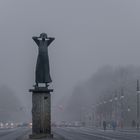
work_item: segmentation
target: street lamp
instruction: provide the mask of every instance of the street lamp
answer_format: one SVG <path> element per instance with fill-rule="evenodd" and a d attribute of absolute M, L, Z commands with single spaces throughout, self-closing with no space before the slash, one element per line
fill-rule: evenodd
<path fill-rule="evenodd" d="M 123 101 L 124 97 L 124 91 L 122 87 L 121 92 L 121 97 L 120 95 L 121 104 L 121 128 L 123 128 L 124 116 L 124 111 L 123 113 L 124 109 Z"/>
<path fill-rule="evenodd" d="M 121 95 L 120 99 L 123 99 L 124 97 L 124 92 L 122 87 L 121 91 Z"/>
<path fill-rule="evenodd" d="M 115 94 L 115 98 L 114 98 L 116 102 L 118 99 L 117 94 Z"/>
<path fill-rule="evenodd" d="M 105 104 L 108 102 L 104 101 L 104 105 Z"/>
<path fill-rule="evenodd" d="M 108 119 L 107 118 L 107 106 L 106 105 L 107 101 L 104 100 L 103 103 L 104 104 L 103 109 L 104 120 Z"/>
<path fill-rule="evenodd" d="M 139 84 L 139 80 L 137 80 L 137 130 L 139 130 L 139 124 L 140 118 L 139 105 L 139 97 L 140 93 Z"/>
<path fill-rule="evenodd" d="M 112 105 L 113 99 L 111 98 L 109 99 L 110 105 L 110 122 L 112 119 L 112 111 L 113 113 L 112 109 Z"/>
<path fill-rule="evenodd" d="M 108 101 L 112 103 L 113 100 L 111 99 Z"/>
<path fill-rule="evenodd" d="M 128 107 L 127 111 L 130 112 L 131 110 L 129 106 Z"/>
<path fill-rule="evenodd" d="M 114 99 L 115 101 L 115 113 L 114 111 L 115 115 L 114 118 L 115 116 L 115 120 L 117 123 L 118 115 L 118 108 L 117 104 L 118 96 L 117 98 L 117 93 L 116 91 Z"/>
<path fill-rule="evenodd" d="M 95 105 L 92 105 L 92 128 L 95 124 L 96 118 L 95 109 Z"/>

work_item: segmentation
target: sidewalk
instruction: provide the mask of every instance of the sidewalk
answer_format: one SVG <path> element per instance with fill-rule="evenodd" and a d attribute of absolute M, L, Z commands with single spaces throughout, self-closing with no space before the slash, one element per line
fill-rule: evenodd
<path fill-rule="evenodd" d="M 138 130 L 135 128 L 121 128 L 123 129 L 120 128 L 116 130 L 119 130 L 117 131 L 123 132 L 127 132 L 136 133 L 140 133 L 140 130 Z"/>
<path fill-rule="evenodd" d="M 113 132 L 117 131 L 122 132 L 135 133 L 140 133 L 140 129 L 139 131 L 135 128 L 125 128 L 127 127 L 121 128 L 117 127 L 116 130 L 114 130 L 111 128 L 107 127 L 105 131 L 115 131 Z M 100 130 L 104 131 L 105 130 L 101 127 L 86 127 L 92 129 Z"/>

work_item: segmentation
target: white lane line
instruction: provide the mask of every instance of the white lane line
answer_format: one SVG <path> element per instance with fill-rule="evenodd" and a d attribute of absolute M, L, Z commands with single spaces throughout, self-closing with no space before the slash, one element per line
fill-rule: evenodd
<path fill-rule="evenodd" d="M 103 138 L 109 140 L 120 140 L 118 139 L 108 137 L 95 134 L 87 133 L 84 132 L 84 134 L 85 134 L 97 137 Z"/>
<path fill-rule="evenodd" d="M 116 131 L 111 130 L 113 131 L 106 130 L 107 133 L 112 134 L 114 134 L 111 132 L 115 132 L 118 136 L 122 136 L 122 134 L 126 135 L 125 134 L 133 136 L 131 135 L 138 135 L 139 137 L 140 133 L 136 132 L 130 132 L 132 131 L 129 132 L 116 130 Z M 82 128 L 83 132 L 84 130 L 87 131 L 85 130 L 89 131 L 87 130 L 93 131 L 95 129 L 89 128 Z M 97 131 L 104 132 L 104 130 L 97 129 Z"/>
<path fill-rule="evenodd" d="M 99 134 L 87 133 L 85 129 L 84 131 L 83 129 L 82 134 L 84 134 L 97 137 L 109 140 L 120 140 L 118 139 L 112 138 L 105 136 L 103 136 Z M 70 133 L 72 129 L 73 131 L 75 128 L 74 129 L 70 128 L 69 128 Z M 77 132 L 81 133 L 81 131 L 77 131 Z M 68 130 L 69 129 L 64 129 L 64 130 Z M 71 129 L 71 130 L 70 131 L 70 129 Z"/>

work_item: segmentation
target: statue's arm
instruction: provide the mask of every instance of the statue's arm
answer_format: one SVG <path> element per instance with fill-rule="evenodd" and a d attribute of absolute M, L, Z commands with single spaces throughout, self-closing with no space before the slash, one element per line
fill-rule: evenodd
<path fill-rule="evenodd" d="M 38 37 L 33 36 L 32 38 L 39 47 L 39 42 Z"/>
<path fill-rule="evenodd" d="M 55 39 L 56 38 L 49 37 L 48 40 L 49 38 L 48 43 L 48 47 Z"/>

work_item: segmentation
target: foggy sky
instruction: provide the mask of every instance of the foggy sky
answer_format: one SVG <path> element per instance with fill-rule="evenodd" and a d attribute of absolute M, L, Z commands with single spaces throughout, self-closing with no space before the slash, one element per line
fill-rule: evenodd
<path fill-rule="evenodd" d="M 1 0 L 0 3 L 0 73 L 0 85 L 7 85 L 13 88 L 17 95 L 24 105 L 29 96 L 28 89 L 31 88 L 34 82 L 34 76 L 37 54 L 37 47 L 31 38 L 33 36 L 38 35 L 42 32 L 46 32 L 49 36 L 57 38 L 49 47 L 49 54 L 52 80 L 53 80 L 52 86 L 54 90 L 53 98 L 58 101 L 65 95 L 70 95 L 75 85 L 87 79 L 100 67 L 104 65 L 126 65 L 128 64 L 139 65 L 140 51 L 140 2 L 139 0 L 66 0 L 21 0 Z"/>

